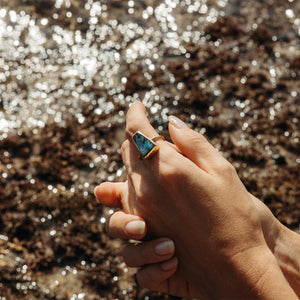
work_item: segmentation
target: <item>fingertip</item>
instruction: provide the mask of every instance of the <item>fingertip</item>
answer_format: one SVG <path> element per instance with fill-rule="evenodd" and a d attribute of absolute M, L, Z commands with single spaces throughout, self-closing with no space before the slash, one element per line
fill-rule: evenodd
<path fill-rule="evenodd" d="M 131 141 L 133 134 L 137 132 L 135 131 L 140 131 L 145 135 L 150 137 L 159 135 L 156 131 L 151 125 L 147 117 L 146 110 L 145 106 L 140 102 L 136 102 L 134 103 L 133 103 L 128 111 L 126 118 L 126 134 L 127 138 Z"/>
<path fill-rule="evenodd" d="M 172 258 L 168 260 L 161 263 L 160 262 L 160 267 L 162 271 L 169 272 L 174 270 L 174 271 L 176 270 L 178 265 L 178 261 L 177 257 L 172 257 Z"/>
<path fill-rule="evenodd" d="M 95 198 L 96 196 L 96 200 L 99 202 L 98 194 L 99 194 L 100 185 L 96 186 L 94 189 L 94 193 L 93 191 Z"/>
<path fill-rule="evenodd" d="M 127 118 L 134 112 L 139 111 L 146 115 L 146 109 L 143 103 L 139 101 L 136 101 L 131 104 L 129 109 L 127 113 Z"/>
<path fill-rule="evenodd" d="M 169 131 L 171 139 L 181 152 L 185 156 L 199 167 L 206 173 L 213 173 L 214 170 L 218 170 L 220 163 L 225 160 L 220 154 L 201 133 L 194 130 L 188 127 L 184 122 L 177 118 L 171 115 L 169 125 Z"/>
<path fill-rule="evenodd" d="M 130 238 L 139 240 L 142 239 L 146 234 L 146 223 L 141 219 L 135 219 L 127 222 L 124 228 L 125 233 L 129 239 Z"/>
<path fill-rule="evenodd" d="M 180 139 L 181 135 L 185 135 L 185 131 L 191 130 L 188 126 L 179 119 L 172 116 L 169 117 L 168 130 L 172 141 L 173 141 L 177 148 L 179 147 L 175 144 L 178 143 L 178 139 Z M 181 122 L 186 125 L 181 125 L 180 126 Z M 177 119 L 179 120 L 177 123 Z M 179 126 L 178 124 L 179 122 Z M 183 127 L 180 127 L 181 126 Z"/>
<path fill-rule="evenodd" d="M 159 242 L 155 245 L 154 250 L 155 254 L 159 256 L 164 256 L 168 255 L 170 257 L 174 255 L 175 250 L 175 246 L 174 242 L 170 239 L 166 238 L 163 238 L 157 241 Z"/>
<path fill-rule="evenodd" d="M 97 186 L 94 190 L 94 194 L 97 200 L 101 203 L 108 206 L 119 207 L 120 205 L 122 190 L 124 182 L 111 183 L 113 182 L 104 182 Z"/>
<path fill-rule="evenodd" d="M 108 185 L 107 187 L 107 183 L 101 183 L 100 185 L 96 186 L 94 190 L 94 194 L 96 198 L 98 201 L 99 202 L 103 203 L 104 200 L 105 202 L 105 196 L 108 196 L 106 195 L 109 190 Z"/>
<path fill-rule="evenodd" d="M 169 116 L 169 119 L 168 128 L 170 136 L 174 143 L 176 140 L 177 142 L 178 136 L 179 138 L 182 134 L 184 137 L 187 131 L 189 134 L 193 131 L 188 125 L 178 118 L 174 116 Z"/>
<path fill-rule="evenodd" d="M 175 116 L 171 116 L 173 115 L 169 116 L 169 125 L 175 127 L 177 129 L 185 129 L 189 128 L 186 123 L 185 123 L 180 119 Z"/>
<path fill-rule="evenodd" d="M 135 103 L 134 101 L 130 107 L 131 108 L 137 108 L 142 109 L 145 113 L 146 111 L 146 109 L 144 105 L 141 101 L 135 101 Z"/>
<path fill-rule="evenodd" d="M 146 224 L 143 219 L 137 216 L 124 213 L 123 211 L 117 211 L 111 215 L 106 225 L 106 230 L 109 235 L 115 238 L 130 239 L 139 240 L 143 238 L 146 234 L 147 229 Z"/>

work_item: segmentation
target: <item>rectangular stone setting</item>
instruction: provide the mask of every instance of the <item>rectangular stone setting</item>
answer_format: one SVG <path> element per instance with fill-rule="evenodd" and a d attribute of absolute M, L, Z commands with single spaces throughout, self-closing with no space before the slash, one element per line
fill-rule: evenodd
<path fill-rule="evenodd" d="M 155 143 L 145 136 L 140 132 L 136 132 L 133 136 L 133 140 L 137 148 L 141 154 L 141 157 L 144 159 L 149 157 L 155 152 L 158 150 L 158 146 Z"/>

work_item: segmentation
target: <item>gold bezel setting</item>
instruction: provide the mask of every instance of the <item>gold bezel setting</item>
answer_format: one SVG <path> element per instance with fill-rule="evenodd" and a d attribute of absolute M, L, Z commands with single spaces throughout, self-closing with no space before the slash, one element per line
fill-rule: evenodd
<path fill-rule="evenodd" d="M 160 139 L 164 140 L 164 136 L 157 136 L 151 139 L 146 136 L 139 131 L 138 131 L 133 134 L 132 138 L 134 143 L 136 147 L 139 151 L 140 153 L 139 158 L 142 159 L 148 159 L 159 150 L 159 146 L 154 142 Z"/>

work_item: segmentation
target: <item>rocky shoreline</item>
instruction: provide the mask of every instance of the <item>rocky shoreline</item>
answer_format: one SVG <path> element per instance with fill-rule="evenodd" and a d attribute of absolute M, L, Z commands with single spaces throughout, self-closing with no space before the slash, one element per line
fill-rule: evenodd
<path fill-rule="evenodd" d="M 176 115 L 209 138 L 213 144 L 233 163 L 247 188 L 268 205 L 281 222 L 296 231 L 300 230 L 299 158 L 300 74 L 300 3 L 296 1 L 194 1 L 87 1 L 83 4 L 78 0 L 69 1 L 35 0 L 1 0 L 0 12 L 0 162 L 0 299 L 172 299 L 172 297 L 138 288 L 134 276 L 134 270 L 127 269 L 120 256 L 122 241 L 110 239 L 105 232 L 105 220 L 113 211 L 96 203 L 93 194 L 94 187 L 104 180 L 119 181 L 126 179 L 119 149 L 124 139 L 125 115 L 130 103 L 139 99 L 145 103 L 153 126 L 167 137 L 167 115 Z"/>

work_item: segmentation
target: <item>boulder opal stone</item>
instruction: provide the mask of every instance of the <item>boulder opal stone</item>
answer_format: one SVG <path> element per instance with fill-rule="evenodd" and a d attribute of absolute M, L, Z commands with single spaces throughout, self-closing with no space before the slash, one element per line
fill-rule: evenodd
<path fill-rule="evenodd" d="M 140 132 L 136 132 L 133 136 L 133 140 L 136 146 L 141 154 L 141 158 L 147 158 L 151 156 L 152 154 L 158 150 L 158 146 L 151 140 L 145 136 L 141 133 Z"/>

